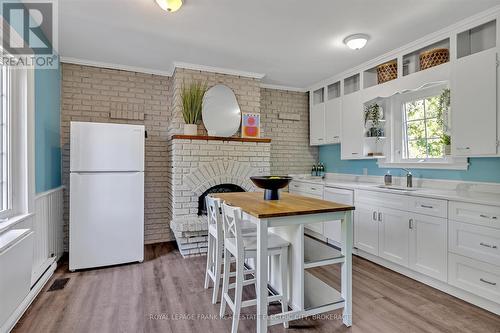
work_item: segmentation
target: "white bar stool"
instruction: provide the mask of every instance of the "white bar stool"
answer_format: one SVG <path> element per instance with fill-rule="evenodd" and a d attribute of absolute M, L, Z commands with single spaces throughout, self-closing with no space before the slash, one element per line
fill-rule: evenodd
<path fill-rule="evenodd" d="M 242 301 L 242 291 L 244 285 L 255 284 L 255 278 L 248 280 L 244 280 L 244 261 L 248 258 L 256 258 L 257 252 L 257 240 L 256 235 L 247 235 L 243 234 L 241 229 L 242 221 L 242 210 L 238 207 L 233 207 L 223 203 L 222 207 L 224 238 L 224 268 L 222 294 L 220 312 L 220 316 L 224 317 L 226 302 L 233 312 L 232 327 L 232 333 L 236 333 L 238 328 L 241 307 L 256 306 L 256 299 L 244 301 Z M 279 255 L 281 280 L 281 294 L 268 297 L 268 302 L 280 301 L 282 305 L 282 312 L 288 312 L 288 258 L 289 242 L 270 232 L 268 234 L 268 253 L 269 257 Z M 236 280 L 235 284 L 229 284 L 230 272 L 230 259 L 233 255 L 236 259 Z M 235 296 L 233 301 L 228 294 L 230 288 L 235 288 Z M 288 322 L 285 322 L 283 327 L 288 328 Z"/>
<path fill-rule="evenodd" d="M 207 289 L 211 279 L 214 285 L 212 300 L 212 304 L 217 304 L 218 296 L 222 275 L 221 270 L 223 262 L 223 245 L 224 241 L 223 236 L 223 231 L 221 207 L 221 199 L 206 196 L 206 203 L 208 222 L 208 241 L 207 261 L 204 288 Z M 242 234 L 256 234 L 256 225 L 248 221 L 243 221 L 242 226 Z M 244 274 L 253 274 L 254 270 L 246 270 Z M 236 274 L 231 275 L 235 276 Z"/>

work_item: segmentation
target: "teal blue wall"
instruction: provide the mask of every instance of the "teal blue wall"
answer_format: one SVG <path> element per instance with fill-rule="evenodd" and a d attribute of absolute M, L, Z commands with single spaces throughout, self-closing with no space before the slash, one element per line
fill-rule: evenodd
<path fill-rule="evenodd" d="M 35 70 L 35 161 L 36 187 L 36 192 L 40 193 L 61 186 L 61 159 L 60 136 L 60 82 L 61 72 L 60 65 L 58 69 L 39 69 Z"/>
<path fill-rule="evenodd" d="M 441 179 L 459 180 L 470 181 L 491 182 L 500 183 L 500 158 L 469 158 L 470 165 L 468 171 L 442 170 L 420 169 L 413 169 L 412 172 L 416 178 Z M 353 174 L 363 174 L 363 169 L 367 168 L 369 175 L 382 175 L 386 174 L 387 170 L 391 170 L 391 174 L 396 176 L 406 174 L 400 169 L 391 169 L 379 168 L 376 160 L 341 160 L 340 155 L 340 143 L 333 145 L 321 146 L 319 150 L 319 160 L 324 163 L 326 168 L 326 172 Z"/>
<path fill-rule="evenodd" d="M 35 183 L 36 192 L 40 193 L 61 186 L 61 160 L 60 137 L 60 82 L 61 72 L 59 63 L 58 69 L 35 69 L 35 178 Z M 17 32 L 23 31 L 19 21 L 13 20 L 12 25 Z"/>

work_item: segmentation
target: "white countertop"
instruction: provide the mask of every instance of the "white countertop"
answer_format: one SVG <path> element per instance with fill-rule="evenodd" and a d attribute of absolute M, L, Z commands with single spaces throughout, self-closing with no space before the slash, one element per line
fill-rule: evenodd
<path fill-rule="evenodd" d="M 308 183 L 321 184 L 327 187 L 332 187 L 355 190 L 356 189 L 398 194 L 402 195 L 415 196 L 439 199 L 496 206 L 500 206 L 500 193 L 475 191 L 467 190 L 471 186 L 456 186 L 455 189 L 443 189 L 423 187 L 414 187 L 415 190 L 411 191 L 397 190 L 377 187 L 384 184 L 380 182 L 375 182 L 347 180 L 326 178 L 324 180 L 320 178 L 313 178 L 305 176 L 294 177 L 295 181 L 307 182 Z"/>

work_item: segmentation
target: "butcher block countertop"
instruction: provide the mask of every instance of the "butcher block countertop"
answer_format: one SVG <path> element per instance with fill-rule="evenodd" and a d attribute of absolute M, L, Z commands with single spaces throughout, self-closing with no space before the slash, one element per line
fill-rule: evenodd
<path fill-rule="evenodd" d="M 263 199 L 263 192 L 240 192 L 236 193 L 224 193 L 212 194 L 211 196 L 215 198 L 219 198 L 230 205 L 239 207 L 245 212 L 257 218 L 269 218 L 326 213 L 355 210 L 353 206 L 345 205 L 327 201 L 286 193 L 280 193 L 280 200 L 267 201 Z"/>

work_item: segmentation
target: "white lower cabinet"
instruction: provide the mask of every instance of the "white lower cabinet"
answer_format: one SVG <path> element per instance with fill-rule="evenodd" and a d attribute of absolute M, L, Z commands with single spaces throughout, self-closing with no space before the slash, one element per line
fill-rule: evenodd
<path fill-rule="evenodd" d="M 349 205 L 353 205 L 353 191 L 349 190 L 331 187 L 325 187 L 323 196 L 324 200 L 330 201 L 342 204 Z M 323 227 L 324 225 L 324 236 L 335 245 L 341 246 L 341 221 L 325 221 Z"/>
<path fill-rule="evenodd" d="M 379 222 L 378 235 L 379 233 L 379 256 L 385 259 L 403 266 L 408 266 L 409 258 L 409 233 L 408 212 L 385 208 L 380 208 L 377 214 L 377 218 Z"/>
<path fill-rule="evenodd" d="M 500 303 L 500 266 L 493 265 L 466 257 L 450 253 L 449 256 L 449 278 L 448 283 L 454 286 L 478 295 L 495 302 Z"/>
<path fill-rule="evenodd" d="M 386 203 L 376 198 L 379 194 L 375 192 L 362 191 L 355 196 L 362 199 L 355 202 L 354 237 L 354 246 L 358 249 L 410 269 L 442 281 L 447 281 L 447 218 L 419 214 L 405 210 L 383 207 L 385 205 L 393 207 L 396 202 L 406 202 L 408 196 L 392 195 L 391 200 Z M 369 204 L 378 201 L 377 205 Z"/>
<path fill-rule="evenodd" d="M 455 221 L 450 221 L 449 240 L 449 251 L 458 254 L 486 262 L 492 264 L 500 265 L 500 229 L 496 229 L 472 224 Z"/>
<path fill-rule="evenodd" d="M 409 268 L 442 281 L 447 281 L 447 246 L 446 242 L 447 236 L 447 219 L 419 214 L 411 214 L 409 221 L 410 232 L 409 241 Z"/>
<path fill-rule="evenodd" d="M 354 247 L 374 255 L 378 255 L 379 249 L 379 228 L 377 207 L 356 203 L 355 206 L 356 208 L 354 212 Z"/>
<path fill-rule="evenodd" d="M 292 181 L 289 186 L 289 192 L 295 194 L 318 199 L 323 199 L 323 194 L 324 186 L 316 184 L 303 182 Z M 324 233 L 324 229 L 323 222 L 307 224 L 304 227 L 310 230 L 321 235 Z"/>

